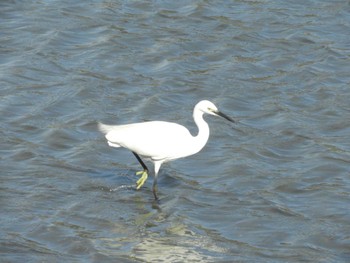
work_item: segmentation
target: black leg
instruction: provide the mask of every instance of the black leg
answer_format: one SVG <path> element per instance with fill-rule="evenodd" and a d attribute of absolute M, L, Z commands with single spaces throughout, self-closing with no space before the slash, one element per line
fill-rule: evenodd
<path fill-rule="evenodd" d="M 155 198 L 155 200 L 159 201 L 157 200 L 159 200 L 157 193 L 158 188 L 157 183 L 157 177 L 154 178 L 153 186 L 152 191 L 153 189 L 153 194 Z"/>
<path fill-rule="evenodd" d="M 134 152 L 132 152 L 142 166 L 144 170 L 148 172 L 149 171 L 147 167 L 140 157 L 139 155 Z"/>

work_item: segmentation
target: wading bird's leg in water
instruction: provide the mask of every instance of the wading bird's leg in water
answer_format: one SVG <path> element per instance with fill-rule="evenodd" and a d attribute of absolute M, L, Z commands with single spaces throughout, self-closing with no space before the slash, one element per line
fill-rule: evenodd
<path fill-rule="evenodd" d="M 139 162 L 140 163 L 144 170 L 142 171 L 137 172 L 136 175 L 141 175 L 140 179 L 136 182 L 136 188 L 137 190 L 140 189 L 147 179 L 148 177 L 148 169 L 144 162 L 142 160 L 139 155 L 134 152 L 132 152 Z"/>
<path fill-rule="evenodd" d="M 153 184 L 153 188 L 152 188 L 155 199 L 155 200 L 159 200 L 158 196 L 157 195 L 158 186 L 157 185 L 157 179 L 159 170 L 162 163 L 162 162 L 157 161 L 159 162 L 154 162 L 154 168 L 155 172 Z"/>

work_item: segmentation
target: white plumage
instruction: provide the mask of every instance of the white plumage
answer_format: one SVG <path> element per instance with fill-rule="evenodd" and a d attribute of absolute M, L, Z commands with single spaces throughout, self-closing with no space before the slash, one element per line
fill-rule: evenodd
<path fill-rule="evenodd" d="M 188 129 L 183 126 L 173 122 L 155 121 L 146 122 L 121 125 L 108 125 L 100 123 L 98 125 L 100 131 L 104 133 L 110 147 L 122 147 L 131 150 L 142 166 L 145 169 L 137 174 L 143 174 L 136 184 L 138 190 L 144 183 L 148 176 L 148 169 L 139 156 L 145 157 L 154 163 L 155 173 L 153 188 L 154 197 L 158 200 L 157 193 L 157 178 L 159 169 L 162 163 L 172 160 L 192 155 L 200 151 L 205 145 L 209 137 L 209 127 L 202 117 L 204 113 L 223 117 L 229 121 L 234 122 L 232 119 L 220 112 L 212 102 L 204 100 L 196 104 L 193 113 L 193 117 L 198 129 L 198 135 L 192 136 Z"/>

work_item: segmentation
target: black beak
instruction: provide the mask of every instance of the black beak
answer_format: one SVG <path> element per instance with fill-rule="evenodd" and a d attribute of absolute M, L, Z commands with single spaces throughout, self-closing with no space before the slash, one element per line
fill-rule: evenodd
<path fill-rule="evenodd" d="M 219 111 L 216 111 L 215 114 L 217 114 L 217 115 L 222 117 L 231 122 L 235 123 L 235 121 L 231 118 L 223 113 Z"/>

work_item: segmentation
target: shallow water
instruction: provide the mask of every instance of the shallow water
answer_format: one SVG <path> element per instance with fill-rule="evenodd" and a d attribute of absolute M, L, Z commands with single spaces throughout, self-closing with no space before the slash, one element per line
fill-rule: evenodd
<path fill-rule="evenodd" d="M 1 156 L 0 199 L 1 205 L 0 262 L 288 262 L 350 262 L 350 256 L 350 106 L 350 41 L 350 5 L 348 1 L 203 1 L 191 3 L 184 1 L 56 1 L 1 1 L 0 6 L 0 94 Z M 159 189 L 160 203 L 153 202 L 150 179 L 140 191 L 134 190 L 135 172 L 141 168 L 128 150 L 109 148 L 96 127 L 96 121 L 118 124 L 157 119 L 175 121 L 187 126 L 194 134 L 197 130 L 191 118 L 193 105 L 201 99 L 210 99 L 224 112 L 237 120 L 235 125 L 218 118 L 207 117 L 211 130 L 210 141 L 199 154 L 164 165 L 160 172 Z"/>

